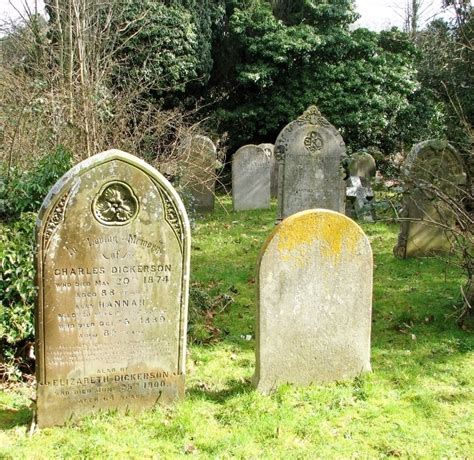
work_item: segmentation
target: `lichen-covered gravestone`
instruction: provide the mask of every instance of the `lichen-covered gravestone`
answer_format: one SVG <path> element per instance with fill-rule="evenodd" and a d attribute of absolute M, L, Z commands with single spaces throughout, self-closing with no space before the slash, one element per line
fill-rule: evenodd
<path fill-rule="evenodd" d="M 395 256 L 401 258 L 441 254 L 450 252 L 452 244 L 449 228 L 454 228 L 456 219 L 452 209 L 439 196 L 438 191 L 442 194 L 456 202 L 462 194 L 460 186 L 466 182 L 466 175 L 462 159 L 455 149 L 445 141 L 437 140 L 429 140 L 415 145 L 407 157 L 403 169 L 404 180 L 406 188 L 402 211 L 400 217 L 408 220 L 402 220 L 398 241 L 394 249 Z"/>
<path fill-rule="evenodd" d="M 278 197 L 278 221 L 304 209 L 323 208 L 344 213 L 345 193 L 344 175 L 342 164 L 346 157 L 344 142 L 337 129 L 322 116 L 316 107 L 311 106 L 302 116 L 288 124 L 280 133 L 275 143 L 275 155 L 279 164 Z"/>
<path fill-rule="evenodd" d="M 40 427 L 56 425 L 102 409 L 125 409 L 136 410 L 153 406 L 157 402 L 169 403 L 184 396 L 187 309 L 190 247 L 189 223 L 182 202 L 172 187 L 156 170 L 132 155 L 114 149 L 94 156 L 76 166 L 58 181 L 45 200 L 40 212 L 37 228 L 37 268 L 38 302 L 36 315 L 37 399 L 37 422 Z"/>
<path fill-rule="evenodd" d="M 233 207 L 235 211 L 259 209 L 265 209 L 270 207 L 270 195 L 271 173 L 270 165 L 271 159 L 266 150 L 260 146 L 250 144 L 239 148 L 232 158 L 232 195 Z"/>
<path fill-rule="evenodd" d="M 214 210 L 217 155 L 216 147 L 210 138 L 201 135 L 197 135 L 191 137 L 185 144 L 184 150 L 185 154 L 185 158 L 181 165 L 182 169 L 180 184 L 187 193 L 191 194 L 191 204 L 192 208 L 199 212 L 209 212 Z"/>
<path fill-rule="evenodd" d="M 302 385 L 335 381 L 353 377 L 370 370 L 370 341 L 372 298 L 372 278 L 373 264 L 370 243 L 360 227 L 348 217 L 334 211 L 318 209 L 304 211 L 291 216 L 278 225 L 266 242 L 260 254 L 258 265 L 258 296 L 256 370 L 253 382 L 260 391 L 267 392 L 282 384 L 291 383 Z"/>

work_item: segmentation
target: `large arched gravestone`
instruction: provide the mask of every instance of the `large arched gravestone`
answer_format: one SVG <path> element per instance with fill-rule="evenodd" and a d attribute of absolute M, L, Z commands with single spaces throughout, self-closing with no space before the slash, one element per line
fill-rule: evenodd
<path fill-rule="evenodd" d="M 191 204 L 194 209 L 199 212 L 208 212 L 214 210 L 217 154 L 216 147 L 210 138 L 201 135 L 191 136 L 185 144 L 184 150 L 185 154 L 185 158 L 181 165 L 182 171 L 180 179 L 180 184 L 187 192 L 191 194 L 193 202 Z"/>
<path fill-rule="evenodd" d="M 250 144 L 239 148 L 232 157 L 232 195 L 233 207 L 234 211 L 261 209 L 267 209 L 270 205 L 271 171 L 271 156 L 269 156 L 269 152 L 260 146 Z"/>
<path fill-rule="evenodd" d="M 170 184 L 153 168 L 134 156 L 114 149 L 94 156 L 76 166 L 58 181 L 45 200 L 40 212 L 37 228 L 37 268 L 38 302 L 36 315 L 37 399 L 37 420 L 39 427 L 55 425 L 101 409 L 125 409 L 136 410 L 152 406 L 157 402 L 167 403 L 184 396 L 187 310 L 190 250 L 190 233 L 188 220 L 182 202 Z"/>
<path fill-rule="evenodd" d="M 258 294 L 256 364 L 254 383 L 259 390 L 267 392 L 282 384 L 289 383 L 304 385 L 334 381 L 354 377 L 370 369 L 370 344 L 373 264 L 370 243 L 360 227 L 348 217 L 334 211 L 318 209 L 304 211 L 290 216 L 278 225 L 267 240 L 260 254 L 258 265 Z"/>
<path fill-rule="evenodd" d="M 452 243 L 449 229 L 455 227 L 455 215 L 452 206 L 447 205 L 446 200 L 452 200 L 453 204 L 458 202 L 462 195 L 461 186 L 466 182 L 466 175 L 462 159 L 455 149 L 445 141 L 437 140 L 429 140 L 415 145 L 407 157 L 402 171 L 405 184 L 405 196 L 403 202 L 403 208 L 400 216 L 402 220 L 397 244 L 394 249 L 394 254 L 400 258 L 435 255 L 451 252 Z M 444 195 L 445 199 L 440 198 L 440 194 Z"/>
<path fill-rule="evenodd" d="M 344 141 L 336 128 L 327 121 L 320 113 L 316 107 L 311 106 L 300 118 L 290 123 L 280 132 L 275 143 L 275 156 L 279 163 L 278 198 L 278 221 L 298 212 L 307 209 L 320 208 L 329 209 L 343 213 L 345 200 L 345 184 L 343 178 L 342 164 L 346 157 Z"/>

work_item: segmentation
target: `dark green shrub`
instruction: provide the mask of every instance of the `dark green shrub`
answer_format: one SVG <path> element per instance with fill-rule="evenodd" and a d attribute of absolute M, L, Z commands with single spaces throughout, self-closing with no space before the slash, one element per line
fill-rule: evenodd
<path fill-rule="evenodd" d="M 2 363 L 10 363 L 14 361 L 19 364 L 15 358 L 21 345 L 28 341 L 32 341 L 34 336 L 34 307 L 36 292 L 34 277 L 34 230 L 36 213 L 23 213 L 19 219 L 11 224 L 0 225 L 0 368 Z"/>
<path fill-rule="evenodd" d="M 22 212 L 37 211 L 52 186 L 61 176 L 71 168 L 72 164 L 72 154 L 61 146 L 58 146 L 54 152 L 43 157 L 34 168 L 30 170 L 22 171 L 17 168 L 10 168 L 10 170 L 0 171 L 0 218 L 11 218 L 18 217 Z"/>

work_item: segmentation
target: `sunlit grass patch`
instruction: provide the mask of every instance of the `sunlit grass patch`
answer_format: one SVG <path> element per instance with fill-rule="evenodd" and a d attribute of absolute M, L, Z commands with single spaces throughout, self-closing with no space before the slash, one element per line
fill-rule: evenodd
<path fill-rule="evenodd" d="M 381 223 L 361 225 L 371 240 L 375 263 L 372 335 L 372 373 L 348 381 L 304 387 L 284 385 L 268 396 L 254 391 L 251 381 L 255 364 L 256 263 L 259 250 L 274 227 L 276 205 L 269 210 L 234 213 L 227 197 L 216 212 L 199 218 L 193 231 L 192 286 L 198 290 L 196 300 L 213 306 L 212 326 L 221 331 L 207 341 L 193 340 L 188 347 L 186 399 L 171 407 L 157 407 L 136 415 L 111 412 L 90 416 L 75 425 L 45 429 L 29 437 L 30 397 L 17 391 L 13 393 L 0 392 L 0 457 L 19 458 L 200 458 L 312 459 L 317 458 L 474 458 L 472 436 L 474 364 L 472 334 L 459 328 L 451 316 L 463 276 L 456 268 L 439 259 L 396 260 L 391 253 L 397 238 L 398 226 Z"/>

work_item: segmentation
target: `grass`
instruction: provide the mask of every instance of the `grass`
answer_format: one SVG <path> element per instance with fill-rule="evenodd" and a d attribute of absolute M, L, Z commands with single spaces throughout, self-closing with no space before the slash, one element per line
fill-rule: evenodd
<path fill-rule="evenodd" d="M 462 276 L 454 267 L 439 259 L 396 260 L 391 252 L 397 237 L 397 227 L 379 223 L 362 225 L 373 245 L 375 267 L 372 344 L 372 372 L 354 380 L 298 389 L 287 384 L 268 397 L 253 391 L 250 381 L 254 368 L 255 286 L 255 268 L 258 252 L 274 225 L 275 210 L 232 213 L 228 199 L 223 199 L 223 206 L 214 213 L 199 219 L 193 232 L 192 255 L 192 284 L 214 298 L 226 293 L 232 301 L 213 317 L 213 325 L 220 331 L 209 344 L 191 343 L 188 350 L 187 393 L 185 400 L 171 407 L 157 407 L 138 415 L 121 415 L 109 412 L 87 417 L 76 425 L 46 429 L 29 436 L 31 389 L 21 387 L 0 391 L 0 459 L 109 458 L 259 458 L 311 459 L 316 458 L 474 458 L 474 449 L 472 437 L 474 364 L 472 334 L 459 328 L 455 323 L 453 305 L 458 299 Z"/>

